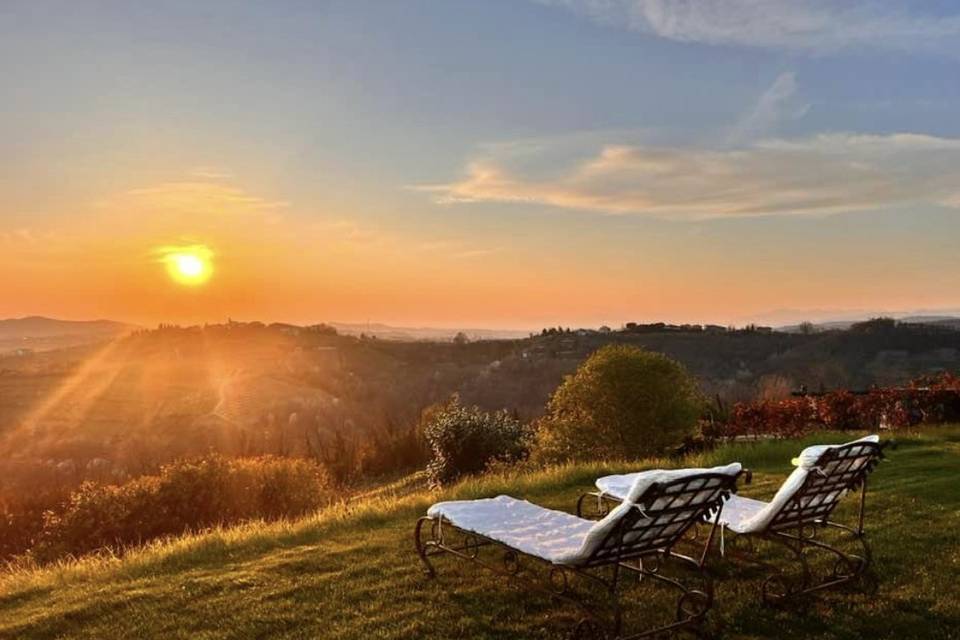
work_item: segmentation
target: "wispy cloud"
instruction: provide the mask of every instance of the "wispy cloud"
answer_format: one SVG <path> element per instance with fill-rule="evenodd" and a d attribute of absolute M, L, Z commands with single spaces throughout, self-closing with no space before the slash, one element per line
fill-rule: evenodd
<path fill-rule="evenodd" d="M 877 1 L 791 0 L 536 0 L 542 4 L 567 8 L 600 23 L 683 42 L 828 52 L 849 48 L 865 47 L 900 50 L 960 52 L 960 15 L 940 16 L 914 13 L 901 5 Z"/>
<path fill-rule="evenodd" d="M 502 252 L 502 248 L 498 247 L 489 247 L 487 248 L 480 248 L 463 250 L 454 253 L 453 257 L 461 259 L 472 259 L 485 257 Z"/>
<path fill-rule="evenodd" d="M 798 86 L 794 72 L 786 72 L 779 75 L 770 87 L 762 94 L 753 108 L 740 119 L 731 131 L 730 141 L 738 142 L 766 135 L 774 131 L 785 121 L 801 118 L 809 109 L 810 105 L 799 101 L 796 96 Z"/>
<path fill-rule="evenodd" d="M 106 199 L 98 203 L 101 208 L 114 209 L 125 209 L 131 213 L 144 212 L 154 212 L 193 215 L 213 214 L 226 215 L 238 215 L 256 213 L 275 213 L 289 206 L 289 202 L 267 199 L 253 195 L 241 188 L 218 179 L 194 179 L 179 181 L 170 181 L 146 187 L 131 189 Z"/>
<path fill-rule="evenodd" d="M 379 251 L 392 250 L 408 253 L 414 251 L 442 258 L 463 259 L 479 258 L 500 252 L 503 248 L 478 246 L 456 238 L 428 238 L 418 241 L 392 231 L 380 229 L 376 226 L 348 219 L 321 222 L 318 227 L 320 232 L 355 248 L 374 249 Z"/>
<path fill-rule="evenodd" d="M 548 141 L 531 142 L 527 154 L 521 154 L 513 144 L 508 154 L 497 154 L 497 147 L 469 163 L 464 177 L 454 183 L 418 187 L 443 203 L 490 202 L 529 203 L 611 214 L 631 214 L 673 219 L 696 219 L 772 215 L 819 215 L 911 205 L 956 205 L 960 200 L 960 140 L 908 133 L 885 135 L 832 133 L 793 139 L 768 139 L 728 148 L 605 143 L 572 158 L 562 142 L 555 147 Z"/>
<path fill-rule="evenodd" d="M 190 173 L 192 177 L 207 180 L 228 180 L 234 178 L 234 174 L 229 171 L 215 167 L 207 166 L 201 166 L 193 169 Z"/>
<path fill-rule="evenodd" d="M 334 237 L 351 245 L 373 246 L 383 244 L 388 238 L 381 230 L 373 226 L 362 225 L 356 221 L 347 219 L 339 219 L 320 223 L 319 228 L 320 232 L 326 235 Z"/>
<path fill-rule="evenodd" d="M 32 245 L 36 244 L 38 240 L 34 232 L 29 228 L 21 228 L 13 230 L 0 232 L 0 240 L 4 244 L 10 245 L 17 244 L 23 244 Z"/>

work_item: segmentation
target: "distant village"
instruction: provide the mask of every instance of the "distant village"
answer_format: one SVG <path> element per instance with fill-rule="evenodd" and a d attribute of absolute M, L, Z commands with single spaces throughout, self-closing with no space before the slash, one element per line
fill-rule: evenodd
<path fill-rule="evenodd" d="M 671 324 L 662 322 L 648 323 L 626 322 L 619 331 L 603 325 L 597 329 L 575 329 L 558 327 L 544 328 L 539 335 L 543 336 L 565 334 L 574 334 L 582 336 L 601 334 L 619 333 L 638 334 L 671 332 L 682 333 L 708 333 L 712 334 L 733 333 L 774 333 L 773 327 L 750 324 L 741 328 L 711 324 Z"/>

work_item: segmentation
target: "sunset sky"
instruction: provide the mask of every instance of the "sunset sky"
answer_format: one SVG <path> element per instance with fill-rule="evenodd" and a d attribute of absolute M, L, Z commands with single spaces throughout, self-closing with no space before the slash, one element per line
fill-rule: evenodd
<path fill-rule="evenodd" d="M 40 314 L 72 319 L 107 318 L 141 323 L 255 320 L 307 323 L 330 321 L 532 329 L 546 325 L 615 326 L 630 320 L 733 323 L 828 319 L 864 312 L 960 311 L 960 10 L 955 3 L 616 0 L 172 1 L 166 2 L 3 0 L 0 14 L 0 317 Z M 198 254 L 210 271 L 172 278 L 171 255 Z"/>

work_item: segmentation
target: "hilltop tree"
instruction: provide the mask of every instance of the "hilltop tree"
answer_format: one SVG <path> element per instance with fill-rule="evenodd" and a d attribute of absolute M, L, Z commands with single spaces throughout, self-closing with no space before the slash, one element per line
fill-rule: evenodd
<path fill-rule="evenodd" d="M 547 415 L 539 422 L 533 456 L 542 462 L 576 459 L 628 459 L 661 454 L 676 446 L 693 433 L 703 405 L 696 382 L 680 364 L 664 355 L 628 345 L 607 345 L 594 353 L 556 390 L 547 407 Z"/>

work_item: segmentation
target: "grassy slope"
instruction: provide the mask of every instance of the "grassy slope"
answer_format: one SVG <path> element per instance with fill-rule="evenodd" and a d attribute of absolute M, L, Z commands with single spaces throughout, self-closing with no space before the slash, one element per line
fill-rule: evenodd
<path fill-rule="evenodd" d="M 553 507 L 570 510 L 579 491 L 589 488 L 596 475 L 638 468 L 628 464 L 595 464 L 561 468 L 516 478 L 490 477 L 466 482 L 440 496 L 420 492 L 401 498 L 377 495 L 347 510 L 334 510 L 297 523 L 248 526 L 184 538 L 130 554 L 123 560 L 93 559 L 0 578 L 0 638 L 419 638 L 547 638 L 569 629 L 572 618 L 547 599 L 515 590 L 498 577 L 441 559 L 439 581 L 425 581 L 411 546 L 414 519 L 437 497 L 474 497 L 510 493 Z M 804 611 L 776 611 L 757 606 L 758 573 L 726 562 L 719 565 L 718 601 L 711 615 L 711 627 L 726 637 L 893 638 L 960 638 L 960 488 L 960 426 L 903 437 L 901 446 L 875 473 L 870 496 L 870 526 L 881 587 L 874 597 L 851 591 L 822 594 Z M 794 441 L 727 447 L 691 464 L 738 459 L 755 470 L 755 483 L 744 490 L 745 495 L 770 496 L 788 470 L 788 461 L 802 445 Z"/>

